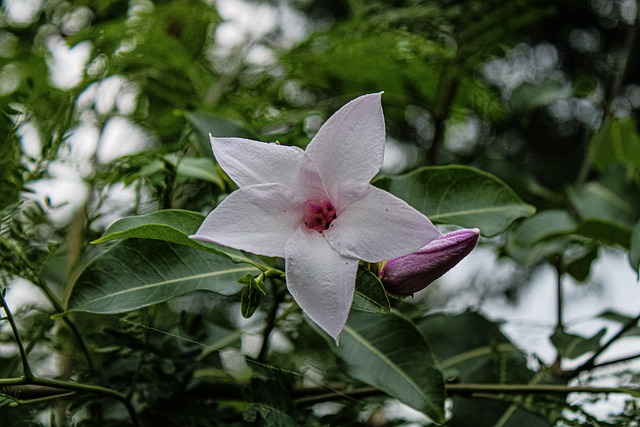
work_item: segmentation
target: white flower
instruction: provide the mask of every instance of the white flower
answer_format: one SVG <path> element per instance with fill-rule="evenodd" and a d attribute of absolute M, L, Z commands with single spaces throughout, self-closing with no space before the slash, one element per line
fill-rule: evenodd
<path fill-rule="evenodd" d="M 376 262 L 405 255 L 414 251 L 441 235 L 429 219 L 398 198 L 369 184 L 381 167 L 384 151 L 385 131 L 380 94 L 368 94 L 351 101 L 328 119 L 304 151 L 299 148 L 235 138 L 211 138 L 214 155 L 222 168 L 239 187 L 209 214 L 193 238 L 213 242 L 262 255 L 284 257 L 288 290 L 304 312 L 336 341 L 346 322 L 353 298 L 358 261 Z"/>

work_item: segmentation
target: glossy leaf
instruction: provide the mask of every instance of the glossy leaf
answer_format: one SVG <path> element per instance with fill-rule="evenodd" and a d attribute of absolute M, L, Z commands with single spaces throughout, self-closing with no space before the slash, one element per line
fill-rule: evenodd
<path fill-rule="evenodd" d="M 128 239 L 114 246 L 92 260 L 85 268 L 76 281 L 68 305 L 68 311 L 82 311 L 96 313 L 120 313 L 134 310 L 162 302 L 174 297 L 198 290 L 206 290 L 225 295 L 231 295 L 241 291 L 237 281 L 246 274 L 255 274 L 259 272 L 256 268 L 236 264 L 228 258 L 191 248 L 162 241 L 139 239 Z"/>
<path fill-rule="evenodd" d="M 341 360 L 346 373 L 356 379 L 373 386 L 413 408 L 423 412 L 434 420 L 441 422 L 444 417 L 444 386 L 441 372 L 436 368 L 430 349 L 423 337 L 413 323 L 393 312 L 387 315 L 381 315 L 356 312 L 352 312 L 346 326 L 340 336 L 340 345 L 332 347 Z"/>
<path fill-rule="evenodd" d="M 383 285 L 378 276 L 366 268 L 360 266 L 357 273 L 354 299 L 351 308 L 361 311 L 373 313 L 389 313 L 391 308 L 389 300 Z"/>
<path fill-rule="evenodd" d="M 174 209 L 156 211 L 148 214 L 122 218 L 113 223 L 100 238 L 91 243 L 96 244 L 116 239 L 137 238 L 159 240 L 178 244 L 210 252 L 227 257 L 237 262 L 244 262 L 253 264 L 257 262 L 244 253 L 235 249 L 210 243 L 193 240 L 188 237 L 196 232 L 205 217 L 202 214 L 190 211 Z"/>
<path fill-rule="evenodd" d="M 558 330 L 549 338 L 555 347 L 560 355 L 567 358 L 572 359 L 576 358 L 588 352 L 594 351 L 598 349 L 600 342 L 606 331 L 606 329 L 602 329 L 592 337 L 588 338 Z"/>
<path fill-rule="evenodd" d="M 434 222 L 457 225 L 467 228 L 479 228 L 483 236 L 493 236 L 504 231 L 517 219 L 530 216 L 535 213 L 535 208 L 525 203 L 503 182 L 494 176 L 475 168 L 463 166 L 423 167 L 405 175 L 394 177 L 383 177 L 374 181 L 375 185 L 396 195 L 426 215 Z"/>

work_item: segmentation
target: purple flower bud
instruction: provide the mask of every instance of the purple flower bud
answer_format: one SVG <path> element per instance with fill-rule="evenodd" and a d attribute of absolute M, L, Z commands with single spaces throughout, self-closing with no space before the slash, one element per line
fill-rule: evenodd
<path fill-rule="evenodd" d="M 464 229 L 445 234 L 432 241 L 414 253 L 389 260 L 381 270 L 380 275 L 386 288 L 390 293 L 400 295 L 410 295 L 423 289 L 452 268 L 474 249 L 479 239 L 479 229 Z"/>

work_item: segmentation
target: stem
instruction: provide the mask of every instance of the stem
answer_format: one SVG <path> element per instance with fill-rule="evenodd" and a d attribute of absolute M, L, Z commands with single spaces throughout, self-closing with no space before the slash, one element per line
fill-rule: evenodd
<path fill-rule="evenodd" d="M 611 108 L 613 103 L 620 93 L 623 84 L 632 67 L 630 65 L 632 56 L 637 55 L 638 33 L 637 29 L 640 24 L 640 14 L 638 14 L 635 22 L 627 28 L 623 46 L 623 50 L 625 54 L 612 78 L 611 89 L 608 94 L 604 107 L 603 118 L 602 125 L 612 116 Z M 587 147 L 587 149 L 576 180 L 576 185 L 582 185 L 586 180 L 596 155 L 596 147 L 592 145 L 591 147 Z"/>
<path fill-rule="evenodd" d="M 257 358 L 257 362 L 264 363 L 268 352 L 270 335 L 275 327 L 276 323 L 277 312 L 285 294 L 284 290 L 280 288 L 275 282 L 272 287 L 274 294 L 271 307 L 268 314 L 267 323 L 263 332 L 263 340 L 261 348 Z"/>
<path fill-rule="evenodd" d="M 0 293 L 0 306 L 5 310 L 6 318 L 9 323 L 17 345 L 22 363 L 23 373 L 25 379 L 30 380 L 34 378 L 34 376 L 29 363 L 26 351 L 21 338 L 19 334 L 18 329 L 12 314 L 6 302 L 4 294 L 4 289 Z"/>
<path fill-rule="evenodd" d="M 48 396 L 60 396 L 60 390 L 65 390 L 71 392 L 76 392 L 91 393 L 111 398 L 118 401 L 124 405 L 128 413 L 134 427 L 139 427 L 139 422 L 134 409 L 131 403 L 124 394 L 112 389 L 100 386 L 50 379 L 41 378 L 34 376 L 30 378 L 16 378 L 0 379 L 0 386 L 5 387 L 28 385 L 32 385 L 53 388 L 52 393 Z"/>
<path fill-rule="evenodd" d="M 562 255 L 557 255 L 554 260 L 554 264 L 557 278 L 556 283 L 557 314 L 556 332 L 564 332 L 564 321 L 563 317 L 564 303 L 564 298 L 562 280 L 564 272 L 563 259 Z M 561 370 L 561 360 L 562 358 L 559 352 L 558 353 L 554 364 L 556 370 Z"/>
<path fill-rule="evenodd" d="M 493 395 L 498 394 L 521 395 L 539 394 L 566 395 L 572 393 L 623 393 L 636 396 L 640 394 L 640 388 L 617 387 L 578 387 L 559 385 L 503 384 L 485 384 L 469 383 L 467 384 L 445 384 L 445 391 L 448 396 L 456 395 L 477 397 L 478 394 L 488 394 Z M 363 398 L 383 394 L 381 390 L 368 386 L 355 389 L 340 391 L 333 391 L 327 392 L 326 389 L 318 388 L 297 390 L 296 395 L 302 395 L 294 400 L 297 405 L 307 406 L 324 402 L 345 399 Z"/>
<path fill-rule="evenodd" d="M 640 319 L 640 314 L 634 318 L 625 323 L 621 329 L 610 339 L 599 347 L 590 358 L 576 369 L 569 371 L 562 372 L 561 375 L 570 378 L 577 376 L 581 371 L 590 370 L 596 367 L 595 360 L 614 343 L 622 337 L 622 336 L 636 325 Z"/>
<path fill-rule="evenodd" d="M 70 330 L 74 336 L 85 358 L 87 365 L 92 376 L 96 377 L 96 372 L 94 363 L 88 348 L 80 332 L 74 323 L 66 316 L 62 316 L 62 320 Z M 65 310 L 55 294 L 53 293 L 45 283 L 34 276 L 33 281 L 43 291 L 58 314 L 66 312 Z"/>
<path fill-rule="evenodd" d="M 640 388 L 616 387 L 599 387 L 577 386 L 553 385 L 532 385 L 510 384 L 471 384 L 446 384 L 445 388 L 448 394 L 453 394 L 465 396 L 474 395 L 478 393 L 489 394 L 555 394 L 564 395 L 572 393 L 624 393 L 634 395 L 640 394 Z"/>

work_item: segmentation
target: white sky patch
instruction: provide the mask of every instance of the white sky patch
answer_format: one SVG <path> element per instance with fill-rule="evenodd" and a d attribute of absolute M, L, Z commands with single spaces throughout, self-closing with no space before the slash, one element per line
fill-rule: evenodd
<path fill-rule="evenodd" d="M 97 159 L 100 163 L 108 163 L 123 156 L 133 154 L 149 148 L 154 145 L 152 137 L 144 131 L 141 127 L 134 124 L 128 119 L 124 117 L 116 116 L 109 119 L 105 125 L 103 132 L 100 138 L 96 155 Z"/>
<path fill-rule="evenodd" d="M 52 35 L 47 38 L 46 43 L 50 55 L 47 59 L 47 63 L 49 67 L 50 79 L 55 86 L 63 90 L 70 89 L 78 85 L 81 81 L 84 75 L 85 67 L 90 57 L 92 46 L 91 42 L 85 41 L 80 43 L 70 48 L 62 37 L 58 35 Z"/>
<path fill-rule="evenodd" d="M 51 207 L 48 211 L 49 218 L 56 224 L 60 226 L 66 225 L 87 199 L 89 191 L 88 185 L 81 180 L 74 177 L 60 177 L 54 178 L 43 179 L 29 183 L 26 187 L 34 193 L 23 193 L 23 198 L 30 200 L 38 200 L 44 207 L 47 197 L 51 202 Z"/>
<path fill-rule="evenodd" d="M 22 26 L 28 25 L 35 20 L 43 5 L 43 0 L 4 0 L 3 5 L 7 18 L 13 25 Z"/>

